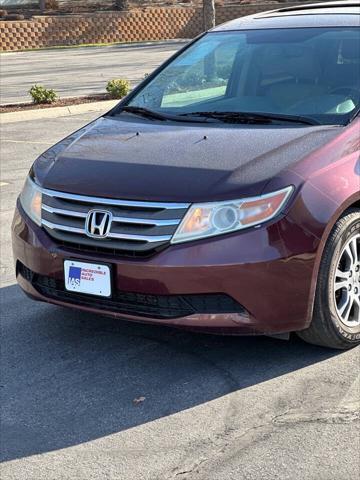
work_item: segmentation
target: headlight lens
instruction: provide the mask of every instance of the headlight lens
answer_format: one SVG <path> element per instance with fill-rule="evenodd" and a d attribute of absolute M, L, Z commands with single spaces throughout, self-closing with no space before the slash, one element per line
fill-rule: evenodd
<path fill-rule="evenodd" d="M 209 237 L 231 232 L 254 226 L 259 225 L 275 217 L 285 205 L 293 190 L 293 186 L 275 192 L 257 197 L 232 201 L 217 203 L 194 204 L 189 209 L 174 235 L 171 243 L 179 243 L 197 239 Z"/>
<path fill-rule="evenodd" d="M 20 201 L 21 205 L 25 212 L 37 225 L 41 226 L 41 216 L 42 200 L 42 196 L 40 188 L 28 177 L 27 177 L 22 191 L 20 195 Z"/>

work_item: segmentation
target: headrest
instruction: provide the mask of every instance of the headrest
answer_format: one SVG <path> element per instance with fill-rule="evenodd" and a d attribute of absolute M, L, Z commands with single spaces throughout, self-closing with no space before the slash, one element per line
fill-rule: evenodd
<path fill-rule="evenodd" d="M 311 48 L 298 45 L 276 45 L 263 49 L 257 60 L 258 67 L 264 75 L 290 75 L 298 79 L 315 80 L 320 77 L 321 69 L 319 64 Z"/>
<path fill-rule="evenodd" d="M 341 52 L 343 59 L 354 60 L 358 60 L 358 63 L 360 63 L 360 43 L 358 40 L 354 39 L 345 39 L 347 40 L 343 40 L 342 45 Z"/>

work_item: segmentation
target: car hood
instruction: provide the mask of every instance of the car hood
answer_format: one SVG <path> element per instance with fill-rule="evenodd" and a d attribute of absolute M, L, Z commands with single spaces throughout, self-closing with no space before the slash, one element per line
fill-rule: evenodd
<path fill-rule="evenodd" d="M 206 124 L 158 122 L 150 122 L 130 115 L 114 118 L 102 117 L 64 140 L 41 156 L 34 165 L 33 174 L 43 188 L 79 194 L 122 199 L 192 202 L 222 200 L 239 197 L 260 194 L 269 180 L 322 146 L 339 133 L 339 128 L 329 126 L 315 127 L 307 126 L 251 125 L 231 126 L 227 124 L 212 123 Z"/>

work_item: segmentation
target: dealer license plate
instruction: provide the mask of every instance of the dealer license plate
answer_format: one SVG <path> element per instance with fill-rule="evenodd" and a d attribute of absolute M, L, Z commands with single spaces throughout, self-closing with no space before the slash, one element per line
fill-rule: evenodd
<path fill-rule="evenodd" d="M 69 260 L 65 260 L 64 264 L 65 286 L 66 290 L 81 293 L 106 297 L 111 297 L 111 272 L 109 266 L 100 264 L 94 264 Z"/>

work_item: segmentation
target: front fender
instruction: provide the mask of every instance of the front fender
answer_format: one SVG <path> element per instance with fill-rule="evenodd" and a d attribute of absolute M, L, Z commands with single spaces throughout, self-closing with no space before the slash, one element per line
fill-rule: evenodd
<path fill-rule="evenodd" d="M 360 201 L 360 118 L 345 128 L 326 145 L 315 151 L 299 162 L 293 167 L 285 171 L 267 185 L 266 191 L 278 189 L 290 184 L 295 185 L 295 195 L 287 213 L 287 218 L 314 238 L 312 252 L 303 252 L 314 256 L 312 279 L 309 302 L 309 310 L 306 325 L 310 324 L 312 317 L 319 269 L 325 245 L 334 226 L 340 217 L 347 209 Z"/>

